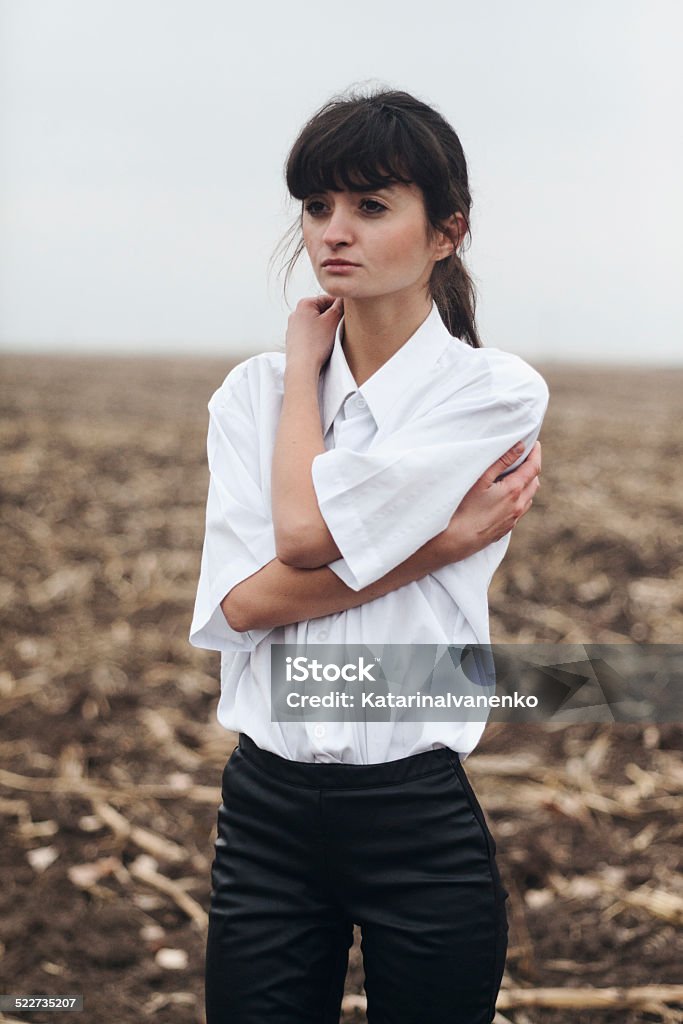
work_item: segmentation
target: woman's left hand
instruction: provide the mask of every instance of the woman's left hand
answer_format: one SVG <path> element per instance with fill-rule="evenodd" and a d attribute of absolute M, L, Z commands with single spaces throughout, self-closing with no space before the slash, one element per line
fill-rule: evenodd
<path fill-rule="evenodd" d="M 315 365 L 320 371 L 332 352 L 337 328 L 343 312 L 343 301 L 340 297 L 336 299 L 326 294 L 314 297 L 301 299 L 298 303 L 294 312 L 289 316 L 286 337 L 286 363 Z"/>
<path fill-rule="evenodd" d="M 541 458 L 541 443 L 537 440 L 525 460 L 513 471 L 499 479 L 500 475 L 518 458 L 519 453 L 511 449 L 489 468 L 467 493 L 453 515 L 444 533 L 457 545 L 455 560 L 466 557 L 499 540 L 513 529 L 519 520 L 531 508 L 534 495 L 540 486 Z"/>

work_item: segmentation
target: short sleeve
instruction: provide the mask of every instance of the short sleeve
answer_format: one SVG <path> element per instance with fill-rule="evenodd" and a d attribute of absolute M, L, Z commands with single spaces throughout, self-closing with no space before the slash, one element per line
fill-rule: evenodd
<path fill-rule="evenodd" d="M 229 625 L 219 604 L 233 587 L 256 572 L 276 557 L 272 518 L 260 485 L 258 418 L 252 406 L 251 393 L 244 363 L 234 369 L 208 402 L 209 417 L 207 452 L 210 477 L 206 507 L 205 529 L 199 578 L 189 639 L 194 647 L 225 651 L 251 651 L 271 630 L 267 629 L 238 632 Z"/>
<path fill-rule="evenodd" d="M 329 449 L 312 460 L 312 476 L 320 510 L 342 557 L 328 565 L 351 589 L 358 591 L 380 579 L 444 529 L 468 491 L 491 465 L 521 439 L 525 448 L 509 471 L 522 464 L 538 437 L 550 395 L 541 375 L 517 356 L 490 349 L 487 356 L 513 371 L 506 376 L 500 373 L 482 389 L 481 381 L 456 391 L 452 397 L 410 421 L 363 453 L 346 448 Z"/>

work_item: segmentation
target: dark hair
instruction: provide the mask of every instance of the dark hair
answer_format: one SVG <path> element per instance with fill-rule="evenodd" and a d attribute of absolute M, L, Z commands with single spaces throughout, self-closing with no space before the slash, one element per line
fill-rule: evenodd
<path fill-rule="evenodd" d="M 470 237 L 470 209 L 472 204 L 465 156 L 457 134 L 443 116 L 430 106 L 404 91 L 381 89 L 364 94 L 358 90 L 333 97 L 309 119 L 292 146 L 284 167 L 287 186 L 292 197 L 302 201 L 312 193 L 337 190 L 366 191 L 398 182 L 414 182 L 423 192 L 428 229 L 431 238 L 456 211 L 463 215 L 466 225 L 462 237 L 456 239 L 453 253 L 435 263 L 429 282 L 429 291 L 449 332 L 476 348 L 482 346 L 475 323 L 476 294 L 474 284 L 459 254 L 466 236 Z M 274 256 L 298 234 L 295 252 L 286 264 L 285 295 L 290 274 L 305 245 L 301 232 L 302 211 L 279 244 Z"/>

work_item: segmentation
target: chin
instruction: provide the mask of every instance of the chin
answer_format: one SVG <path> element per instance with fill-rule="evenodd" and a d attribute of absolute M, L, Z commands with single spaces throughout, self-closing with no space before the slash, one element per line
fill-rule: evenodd
<path fill-rule="evenodd" d="M 352 289 L 345 287 L 343 282 L 333 281 L 322 283 L 324 282 L 319 281 L 321 289 L 327 294 L 335 298 L 339 297 L 344 298 L 351 298 L 355 297 L 353 294 Z"/>

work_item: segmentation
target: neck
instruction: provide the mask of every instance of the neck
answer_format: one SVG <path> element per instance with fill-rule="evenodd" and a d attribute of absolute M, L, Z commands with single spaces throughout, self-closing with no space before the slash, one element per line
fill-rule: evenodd
<path fill-rule="evenodd" d="M 359 387 L 399 350 L 427 318 L 432 308 L 432 298 L 423 294 L 411 294 L 395 293 L 368 299 L 344 299 L 344 320 L 342 346 L 349 368 Z"/>

